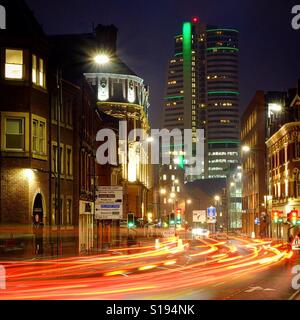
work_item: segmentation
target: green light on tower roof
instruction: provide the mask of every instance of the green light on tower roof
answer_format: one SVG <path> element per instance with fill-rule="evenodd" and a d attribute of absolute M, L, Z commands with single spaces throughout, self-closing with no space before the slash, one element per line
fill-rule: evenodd
<path fill-rule="evenodd" d="M 190 22 L 184 22 L 183 25 L 183 64 L 184 84 L 184 91 L 187 92 L 191 90 L 192 69 L 192 23 Z"/>

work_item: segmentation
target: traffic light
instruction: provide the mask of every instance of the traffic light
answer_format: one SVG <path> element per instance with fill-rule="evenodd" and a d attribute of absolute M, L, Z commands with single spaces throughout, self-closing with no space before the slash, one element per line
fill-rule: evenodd
<path fill-rule="evenodd" d="M 289 222 L 293 224 L 294 225 L 298 224 L 297 223 L 297 219 L 298 211 L 296 210 L 292 210 L 289 215 Z"/>
<path fill-rule="evenodd" d="M 275 222 L 273 223 L 278 223 L 278 218 L 279 216 L 278 211 L 273 211 L 272 215 L 273 217 L 273 219 L 271 219 Z"/>
<path fill-rule="evenodd" d="M 178 225 L 180 225 L 182 221 L 181 214 L 181 209 L 177 209 L 176 213 L 177 211 L 177 219 L 176 220 Z"/>
<path fill-rule="evenodd" d="M 175 214 L 173 213 L 171 213 L 169 219 L 169 223 L 170 225 L 174 225 L 175 223 Z"/>
<path fill-rule="evenodd" d="M 127 222 L 128 228 L 133 228 L 135 226 L 135 222 L 134 215 L 133 213 L 128 213 Z"/>
<path fill-rule="evenodd" d="M 283 222 L 283 211 L 279 211 L 278 214 L 278 222 L 281 223 Z"/>

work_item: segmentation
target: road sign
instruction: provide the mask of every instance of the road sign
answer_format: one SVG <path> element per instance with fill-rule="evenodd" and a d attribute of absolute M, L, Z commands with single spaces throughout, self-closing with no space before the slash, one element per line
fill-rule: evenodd
<path fill-rule="evenodd" d="M 216 223 L 216 218 L 217 214 L 216 212 L 216 208 L 211 206 L 212 207 L 207 208 L 207 223 L 214 223 L 212 224 Z"/>
<path fill-rule="evenodd" d="M 206 211 L 204 210 L 194 210 L 193 213 L 193 222 L 198 223 L 205 223 L 206 221 Z"/>
<path fill-rule="evenodd" d="M 96 191 L 95 216 L 96 220 L 118 220 L 122 219 L 123 213 L 123 187 L 117 186 L 99 186 Z"/>

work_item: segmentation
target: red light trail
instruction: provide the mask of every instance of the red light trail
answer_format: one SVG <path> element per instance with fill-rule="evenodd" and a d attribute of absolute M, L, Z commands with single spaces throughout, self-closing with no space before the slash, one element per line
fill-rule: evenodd
<path fill-rule="evenodd" d="M 0 299 L 48 299 L 61 300 L 88 299 L 126 299 L 130 294 L 138 298 L 145 295 L 150 296 L 163 294 L 181 289 L 186 290 L 192 290 L 207 285 L 230 281 L 242 276 L 263 271 L 293 256 L 282 244 L 271 245 L 270 242 L 257 240 L 253 241 L 234 239 L 239 245 L 223 242 L 218 242 L 211 239 L 206 241 L 199 240 L 198 245 L 190 246 L 187 242 L 179 246 L 176 240 L 162 242 L 159 249 L 155 249 L 155 245 L 136 248 L 127 248 L 119 250 L 111 250 L 108 254 L 95 256 L 67 258 L 54 260 L 30 261 L 17 262 L 13 261 L 1 263 L 6 267 L 7 277 L 7 290 L 1 292 Z M 126 254 L 128 250 L 135 253 Z"/>

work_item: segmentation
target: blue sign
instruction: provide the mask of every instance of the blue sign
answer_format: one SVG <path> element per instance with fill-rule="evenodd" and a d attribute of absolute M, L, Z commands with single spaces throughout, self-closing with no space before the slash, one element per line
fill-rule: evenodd
<path fill-rule="evenodd" d="M 260 225 L 260 219 L 259 218 L 255 218 L 255 225 Z"/>
<path fill-rule="evenodd" d="M 104 209 L 119 209 L 120 207 L 120 205 L 116 204 L 117 205 L 109 204 L 101 204 L 101 208 Z"/>
<path fill-rule="evenodd" d="M 214 207 L 209 207 L 207 210 L 207 216 L 210 218 L 215 218 L 216 216 L 216 208 Z"/>

